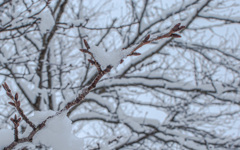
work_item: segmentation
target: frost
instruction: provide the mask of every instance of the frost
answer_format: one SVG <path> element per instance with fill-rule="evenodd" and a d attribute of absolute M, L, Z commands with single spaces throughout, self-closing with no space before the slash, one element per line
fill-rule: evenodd
<path fill-rule="evenodd" d="M 104 69 L 109 65 L 110 65 L 114 68 L 116 68 L 120 63 L 122 59 L 127 57 L 127 55 L 128 55 L 132 52 L 135 47 L 136 46 L 131 47 L 127 49 L 121 50 L 123 49 L 118 49 L 110 52 L 106 52 L 103 48 L 96 46 L 91 46 L 90 50 L 89 51 L 94 54 L 93 55 L 96 60 L 101 66 L 102 69 Z"/>

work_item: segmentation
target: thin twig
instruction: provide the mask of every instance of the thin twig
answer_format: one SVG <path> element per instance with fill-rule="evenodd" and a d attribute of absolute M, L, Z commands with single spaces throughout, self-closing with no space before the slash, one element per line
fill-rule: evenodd
<path fill-rule="evenodd" d="M 14 125 L 14 141 L 17 142 L 18 142 L 18 129 L 19 123 L 21 120 L 21 118 L 17 118 L 17 116 L 15 113 L 15 117 L 10 119 L 13 123 Z"/>
<path fill-rule="evenodd" d="M 12 98 L 10 99 L 14 102 L 8 102 L 9 104 L 16 108 L 18 112 L 23 119 L 27 124 L 33 128 L 33 131 L 36 127 L 35 126 L 28 118 L 24 113 L 20 106 L 21 104 L 21 103 L 18 99 L 18 93 L 15 94 L 15 98 L 13 95 L 9 87 L 6 82 L 3 84 L 2 85 L 5 90 L 6 90 L 6 94 L 7 94 L 9 98 Z"/>
<path fill-rule="evenodd" d="M 45 127 L 46 122 L 50 119 L 60 114 L 64 111 L 68 111 L 70 108 L 79 104 L 84 100 L 86 96 L 91 90 L 95 88 L 97 84 L 104 75 L 111 71 L 112 67 L 113 66 L 108 66 L 103 70 L 102 70 L 100 65 L 95 59 L 93 54 L 89 51 L 90 47 L 86 40 L 84 40 L 84 43 L 87 49 L 80 49 L 81 52 L 88 54 L 92 57 L 92 60 L 89 59 L 88 61 L 97 68 L 98 72 L 98 74 L 90 85 L 82 90 L 82 93 L 78 95 L 78 96 L 74 101 L 67 103 L 68 104 L 55 115 L 51 116 L 50 116 L 41 123 L 36 127 L 35 126 L 27 117 L 23 112 L 23 111 L 20 107 L 20 101 L 18 101 L 18 93 L 15 94 L 15 97 L 13 96 L 11 91 L 7 84 L 5 83 L 4 82 L 3 86 L 6 91 L 7 95 L 11 98 L 13 102 L 9 102 L 9 104 L 15 107 L 25 122 L 27 122 L 33 129 L 33 131 L 26 138 L 18 139 L 18 132 L 17 128 L 21 119 L 22 118 L 18 118 L 15 114 L 15 118 L 11 118 L 11 119 L 15 126 L 14 131 L 15 129 L 15 140 L 8 146 L 3 149 L 5 150 L 9 150 L 15 147 L 18 143 L 31 142 L 32 139 L 35 134 L 44 127 Z M 161 36 L 155 37 L 157 38 L 150 39 L 150 35 L 149 35 L 135 48 L 133 50 L 128 56 L 137 56 L 142 54 L 136 52 L 139 48 L 154 41 L 162 39 L 171 37 L 174 38 L 180 38 L 181 36 L 175 33 L 185 28 L 185 26 L 180 26 L 181 24 L 179 23 L 173 27 L 168 33 Z"/>

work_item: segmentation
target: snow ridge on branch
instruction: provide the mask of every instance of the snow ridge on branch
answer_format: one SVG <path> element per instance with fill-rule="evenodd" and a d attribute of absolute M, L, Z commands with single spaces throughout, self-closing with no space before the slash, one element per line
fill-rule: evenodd
<path fill-rule="evenodd" d="M 2 85 L 4 88 L 8 97 L 13 101 L 8 103 L 14 107 L 15 107 L 21 117 L 18 118 L 16 114 L 11 120 L 14 125 L 14 130 L 15 138 L 13 142 L 8 146 L 3 149 L 5 150 L 9 150 L 13 148 L 20 143 L 31 142 L 34 140 L 34 136 L 41 130 L 45 127 L 47 123 L 61 114 L 68 112 L 72 107 L 77 105 L 81 103 L 85 98 L 91 90 L 95 88 L 97 84 L 103 76 L 111 71 L 111 69 L 116 67 L 123 62 L 123 59 L 129 56 L 138 56 L 142 53 L 135 52 L 141 47 L 154 41 L 157 41 L 164 38 L 180 38 L 181 36 L 175 33 L 184 29 L 185 27 L 178 23 L 167 33 L 163 35 L 150 39 L 150 35 L 147 35 L 143 41 L 140 44 L 129 47 L 131 48 L 123 49 L 111 52 L 104 52 L 100 47 L 94 46 L 89 46 L 88 42 L 85 39 L 84 42 L 86 49 L 80 49 L 80 51 L 87 54 L 91 56 L 92 59 L 88 59 L 89 62 L 97 68 L 98 72 L 97 76 L 95 78 L 89 86 L 84 88 L 74 101 L 67 103 L 66 106 L 54 115 L 48 117 L 40 123 L 36 125 L 32 122 L 30 120 L 24 113 L 24 112 L 21 108 L 21 103 L 18 99 L 18 92 L 13 96 L 12 92 L 6 82 Z M 18 138 L 18 128 L 21 118 L 32 128 L 32 130 L 27 137 L 23 138 Z"/>

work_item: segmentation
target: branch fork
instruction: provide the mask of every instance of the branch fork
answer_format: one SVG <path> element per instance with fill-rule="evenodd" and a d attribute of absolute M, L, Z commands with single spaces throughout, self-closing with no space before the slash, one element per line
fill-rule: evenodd
<path fill-rule="evenodd" d="M 35 126 L 28 118 L 24 113 L 25 112 L 21 109 L 20 105 L 21 107 L 21 101 L 18 100 L 18 93 L 14 94 L 16 95 L 14 97 L 9 87 L 6 82 L 2 85 L 3 87 L 6 91 L 6 93 L 8 96 L 12 101 L 8 102 L 9 104 L 16 108 L 16 109 L 20 115 L 27 124 L 34 129 L 36 128 Z"/>
<path fill-rule="evenodd" d="M 88 87 L 85 87 L 75 100 L 66 104 L 66 106 L 58 112 L 57 113 L 56 115 L 50 116 L 37 126 L 30 121 L 28 117 L 24 114 L 24 112 L 21 108 L 21 103 L 18 99 L 19 97 L 17 92 L 14 97 L 12 93 L 12 92 L 7 84 L 7 83 L 2 84 L 3 88 L 5 89 L 6 93 L 8 96 L 12 101 L 8 102 L 8 104 L 9 104 L 16 108 L 16 109 L 21 117 L 17 117 L 17 115 L 14 116 L 14 118 L 10 118 L 14 125 L 14 132 L 15 138 L 13 142 L 8 146 L 3 149 L 6 150 L 11 149 L 15 146 L 20 143 L 27 142 L 31 142 L 32 139 L 35 134 L 44 127 L 47 121 L 57 115 L 62 113 L 64 111 L 68 111 L 71 107 L 76 106 L 76 105 L 81 103 L 89 92 L 94 88 L 95 88 L 97 84 L 103 76 L 109 72 L 110 72 L 113 67 L 114 66 L 108 65 L 105 69 L 101 69 L 101 66 L 94 57 L 93 53 L 89 51 L 90 47 L 87 41 L 85 40 L 84 39 L 84 44 L 86 48 L 87 49 L 80 49 L 80 51 L 87 54 L 91 56 L 92 59 L 88 59 L 89 62 L 97 68 L 98 72 L 98 74 L 93 81 Z M 135 47 L 132 51 L 128 56 L 138 56 L 142 54 L 135 51 L 139 49 L 139 48 L 154 41 L 161 40 L 159 39 L 166 38 L 180 38 L 181 36 L 175 33 L 182 30 L 186 27 L 178 23 L 166 34 L 156 37 L 157 38 L 150 39 L 150 35 L 147 35 L 143 41 Z M 18 136 L 18 129 L 17 129 L 21 120 L 22 119 L 34 130 L 25 138 L 19 139 Z M 121 63 L 124 61 L 122 60 L 119 62 Z"/>
<path fill-rule="evenodd" d="M 168 33 L 167 33 L 163 35 L 159 36 L 155 37 L 157 38 L 150 39 L 150 35 L 147 35 L 141 43 L 135 48 L 133 50 L 128 56 L 138 56 L 142 54 L 140 53 L 135 52 L 140 48 L 145 45 L 154 42 L 152 41 L 156 41 L 164 38 L 180 38 L 182 37 L 178 34 L 175 33 L 178 32 L 179 32 L 186 28 L 185 26 L 181 26 L 181 23 L 176 24 Z M 123 61 L 124 60 L 121 60 L 121 64 Z"/>

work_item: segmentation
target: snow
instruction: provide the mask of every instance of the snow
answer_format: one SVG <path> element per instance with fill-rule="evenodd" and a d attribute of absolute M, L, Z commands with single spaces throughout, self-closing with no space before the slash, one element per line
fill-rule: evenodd
<path fill-rule="evenodd" d="M 86 125 L 86 129 L 85 131 L 78 127 L 81 133 L 89 130 L 96 130 L 100 129 L 105 130 L 104 136 L 110 137 L 101 146 L 101 148 L 106 149 L 115 149 L 107 145 L 106 143 L 117 138 L 116 134 L 120 134 L 124 135 L 124 141 L 119 144 L 124 144 L 129 142 L 130 136 L 132 141 L 139 139 L 143 134 L 136 135 L 134 139 L 133 139 L 131 134 L 134 134 L 134 132 L 128 130 L 128 126 L 132 127 L 137 131 L 147 133 L 148 129 L 143 127 L 145 126 L 154 124 L 150 120 L 142 118 L 137 118 L 133 116 L 125 109 L 121 106 L 128 102 L 124 97 L 132 98 L 135 107 L 132 108 L 133 112 L 136 113 L 138 109 L 142 111 L 142 108 L 138 107 L 138 104 L 145 105 L 149 104 L 159 109 L 169 115 L 169 120 L 176 114 L 171 115 L 175 111 L 182 111 L 186 109 L 186 113 L 184 112 L 179 112 L 180 115 L 176 117 L 176 121 L 170 124 L 167 120 L 163 124 L 156 122 L 154 126 L 159 128 L 160 134 L 154 134 L 154 136 L 158 137 L 164 141 L 169 139 L 172 143 L 175 143 L 183 145 L 188 145 L 194 149 L 196 147 L 203 149 L 205 147 L 198 147 L 197 143 L 201 140 L 201 137 L 205 138 L 205 136 L 202 136 L 203 132 L 196 132 L 196 140 L 188 138 L 182 135 L 187 135 L 192 136 L 185 132 L 180 128 L 189 125 L 196 127 L 202 126 L 201 124 L 204 119 L 203 115 L 199 120 L 195 120 L 201 113 L 197 115 L 193 113 L 187 111 L 188 109 L 183 105 L 187 104 L 191 104 L 196 109 L 198 109 L 193 112 L 197 112 L 197 110 L 205 109 L 207 110 L 208 105 L 213 105 L 217 107 L 221 106 L 226 99 L 220 99 L 225 97 L 230 100 L 235 100 L 237 96 L 234 98 L 235 94 L 239 94 L 231 91 L 226 91 L 231 87 L 237 91 L 238 86 L 237 81 L 238 74 L 234 74 L 228 73 L 231 71 L 222 72 L 214 74 L 215 75 L 208 74 L 208 70 L 210 74 L 210 72 L 214 71 L 215 66 L 210 63 L 204 62 L 202 67 L 206 68 L 205 70 L 201 70 L 201 68 L 198 68 L 198 60 L 201 56 L 196 53 L 196 58 L 197 68 L 195 74 L 199 71 L 199 79 L 203 73 L 207 77 L 214 77 L 213 84 L 206 84 L 208 80 L 207 78 L 205 81 L 195 84 L 192 79 L 193 78 L 192 74 L 193 70 L 188 70 L 192 64 L 190 59 L 188 64 L 186 66 L 182 66 L 183 62 L 181 62 L 182 58 L 181 55 L 187 59 L 191 57 L 185 53 L 193 53 L 195 59 L 195 52 L 190 50 L 191 46 L 192 48 L 197 49 L 192 43 L 194 40 L 194 38 L 192 39 L 180 41 L 188 48 L 185 49 L 176 47 L 176 51 L 170 47 L 162 47 L 170 41 L 167 38 L 155 44 L 154 42 L 151 46 L 154 48 L 148 48 L 145 53 L 133 60 L 128 59 L 129 64 L 125 61 L 126 65 L 121 65 L 119 69 L 119 73 L 112 72 L 111 76 L 113 76 L 112 81 L 107 77 L 103 80 L 100 81 L 98 87 L 108 87 L 112 88 L 105 93 L 100 95 L 94 93 L 90 93 L 85 99 L 93 99 L 97 101 L 99 106 L 104 107 L 99 109 L 95 105 L 85 105 L 81 111 L 76 110 L 76 113 L 85 112 L 91 111 L 88 113 L 84 113 L 75 115 L 74 117 L 82 118 L 88 121 L 88 118 L 97 120 L 97 121 L 92 122 L 96 124 L 96 128 L 89 126 L 89 120 L 86 124 L 79 121 L 82 127 Z M 88 83 L 89 79 L 90 81 L 94 78 L 90 78 L 96 73 L 96 68 L 90 68 L 89 72 L 84 70 L 84 68 L 80 67 L 76 69 L 78 71 L 77 74 L 74 67 L 69 66 L 69 72 L 67 67 L 65 70 L 64 63 L 72 63 L 74 60 L 70 57 L 66 56 L 66 59 L 64 55 L 59 55 L 57 49 L 63 52 L 63 48 L 68 50 L 66 53 L 70 53 L 68 49 L 72 50 L 68 45 L 74 45 L 79 47 L 79 41 L 77 36 L 75 40 L 74 34 L 71 33 L 75 31 L 75 28 L 70 28 L 63 32 L 59 27 L 59 36 L 57 36 L 54 42 L 50 42 L 48 48 L 54 51 L 54 53 L 50 53 L 51 59 L 50 65 L 55 63 L 60 66 L 64 74 L 59 74 L 59 80 L 60 78 L 64 81 L 59 87 L 58 78 L 58 72 L 54 73 L 55 65 L 51 70 L 55 76 L 53 78 L 53 89 L 60 89 L 68 101 L 75 99 L 74 92 L 79 90 L 78 87 L 84 75 L 84 71 L 86 74 L 88 79 L 83 83 L 83 85 Z M 62 115 L 56 116 L 57 118 L 50 119 L 45 128 L 34 137 L 34 143 L 44 143 L 45 145 L 49 145 L 55 149 L 59 149 L 58 145 L 53 142 L 58 142 L 62 145 L 64 142 L 70 145 L 73 143 L 78 147 L 77 142 L 72 142 L 75 140 L 82 142 L 82 141 L 74 136 L 69 128 L 71 127 L 71 122 L 64 114 Z M 187 7 L 185 11 L 186 4 L 194 1 L 186 0 L 180 5 L 174 4 L 180 7 L 171 7 L 162 14 L 162 18 L 160 13 L 160 17 L 155 20 L 151 22 L 142 22 L 141 31 L 145 29 L 147 30 L 138 38 L 140 42 L 141 37 L 145 35 L 146 32 L 151 31 L 160 26 L 159 32 L 163 27 L 164 22 L 169 20 L 174 19 L 174 17 L 166 18 L 170 14 L 174 14 L 174 16 L 184 19 L 185 13 L 188 9 Z M 99 57 L 101 58 L 96 58 L 103 67 L 104 70 L 107 65 L 111 65 L 115 67 L 120 63 L 121 59 L 126 57 L 131 51 L 130 50 L 115 49 L 115 53 L 111 55 L 112 51 L 105 52 L 104 49 L 96 46 L 91 49 L 94 53 L 95 57 Z M 121 38 L 119 37 L 124 37 L 123 42 L 126 36 L 126 43 L 130 43 L 133 41 L 136 27 L 137 25 L 131 25 L 129 28 L 129 32 L 125 31 L 127 27 L 123 27 L 123 29 L 111 29 L 109 33 L 106 37 L 101 44 L 104 43 L 107 48 L 117 46 L 121 44 Z M 25 82 L 27 71 L 23 76 L 23 81 L 19 79 L 17 82 L 21 82 L 24 90 L 30 98 L 28 99 L 34 100 L 39 93 L 43 94 L 40 96 L 47 97 L 48 92 L 54 94 L 55 92 L 54 90 L 48 91 L 44 89 L 42 91 L 38 88 L 32 89 L 33 86 L 37 87 L 39 82 L 39 78 L 36 74 L 36 64 L 34 63 L 32 67 L 30 67 L 31 79 L 29 74 L 29 80 L 33 83 L 25 84 L 28 82 Z M 206 53 L 206 57 L 212 58 L 212 62 L 216 62 L 216 67 L 220 67 L 223 66 L 228 69 L 227 67 L 238 62 L 238 55 L 225 50 L 224 44 L 219 46 L 217 43 L 215 51 L 218 51 L 233 58 L 237 60 L 236 62 L 232 61 L 232 64 L 230 60 L 225 60 L 224 56 L 222 60 L 218 60 L 219 56 L 214 57 L 213 50 Z M 51 27 L 46 20 L 49 18 L 54 24 L 54 20 L 48 12 L 44 12 L 39 15 L 43 19 L 38 21 L 39 26 L 42 33 L 48 32 L 46 31 L 51 29 Z M 74 14 L 70 14 L 71 3 L 68 3 L 66 7 L 66 13 L 63 14 L 62 21 L 64 25 L 67 21 L 74 26 L 78 26 L 81 24 L 81 20 L 74 20 L 70 21 L 71 16 L 75 18 L 76 17 Z M 96 42 L 98 38 L 98 32 L 101 35 L 105 33 L 105 30 L 96 31 L 89 30 L 84 28 L 80 28 L 87 33 L 83 35 L 81 30 L 81 37 L 87 38 L 91 39 L 91 42 Z M 0 130 L 0 150 L 3 143 L 5 144 L 13 140 L 13 131 L 6 130 L 6 134 L 2 134 L 5 132 L 4 130 Z M 36 124 L 36 125 L 45 119 L 50 115 L 55 115 L 55 112 L 46 111 L 48 112 L 36 112 L 34 117 L 32 118 Z M 7 53 L 9 53 L 9 57 L 4 57 L 6 56 L 0 54 L 0 63 L 5 64 L 8 62 L 7 58 L 12 58 L 9 59 L 10 63 L 14 58 L 10 55 L 16 55 L 9 52 L 12 50 L 14 51 L 14 47 L 7 43 L 6 44 L 8 49 Z M 111 123 L 111 121 L 116 122 L 116 126 L 113 127 L 109 125 L 114 130 L 117 132 L 112 134 L 115 136 L 109 136 L 106 131 L 109 123 L 103 124 L 96 119 L 102 120 L 105 119 Z M 159 54 L 158 52 L 163 52 L 161 51 L 169 53 L 169 57 L 164 58 L 160 62 L 156 61 L 157 66 L 147 66 L 149 61 L 150 62 L 156 59 Z M 34 33 L 30 32 L 29 38 L 33 40 L 37 44 L 40 50 L 42 44 L 38 33 L 33 30 L 28 31 L 34 31 Z M 19 53 L 26 46 L 27 51 L 32 52 L 34 47 L 33 48 L 28 41 L 26 45 L 21 45 L 21 43 L 16 41 L 17 46 Z M 150 98 L 143 103 L 137 103 L 142 99 L 144 99 L 143 96 L 140 97 L 139 93 L 150 93 L 149 95 L 156 95 L 156 99 Z M 197 10 L 194 10 L 192 14 L 190 13 L 186 14 L 187 18 L 185 23 L 182 23 L 183 25 L 188 24 L 193 18 Z M 147 26 L 153 22 L 157 21 L 162 19 L 163 18 L 167 19 L 165 20 L 148 29 Z M 215 78 L 219 75 L 225 76 L 226 80 L 218 79 L 219 83 L 215 83 Z M 218 122 L 222 127 L 226 123 L 221 124 L 222 120 L 220 117 L 219 121 L 216 117 L 217 122 L 211 121 L 213 123 L 218 127 Z M 110 37 L 117 40 L 108 47 L 109 44 L 107 44 L 109 36 Z M 90 10 L 84 9 L 80 10 L 84 12 L 89 16 L 94 15 L 95 11 L 90 14 Z M 119 39 L 113 36 L 112 32 L 116 32 L 114 31 L 118 31 L 123 35 L 118 37 Z M 215 109 L 210 109 L 209 114 L 211 120 L 211 116 L 215 110 L 215 115 L 217 115 Z M 190 28 L 190 31 L 186 30 L 186 36 L 192 36 L 192 32 Z M 118 108 L 119 106 L 122 110 L 117 112 L 118 114 L 111 115 L 116 112 L 114 107 Z M 234 141 L 230 138 L 224 143 L 239 142 L 239 140 Z M 124 73 L 122 78 L 118 81 L 118 77 L 114 78 L 117 74 L 122 75 L 120 74 Z M 106 108 L 110 109 L 109 114 L 97 113 L 100 112 L 106 112 L 105 109 Z M 90 143 L 95 144 L 104 139 L 100 137 L 100 140 L 95 140 Z M 207 11 L 203 10 L 200 16 L 207 16 Z M 118 24 L 116 26 L 127 24 L 129 23 L 122 20 L 119 21 L 123 24 Z M 212 15 L 208 13 L 208 16 L 218 17 L 217 13 Z M 72 139 L 71 143 L 67 140 L 62 139 L 63 136 L 68 139 Z M 100 23 L 99 27 L 106 21 L 100 22 L 97 20 L 96 24 Z M 145 91 L 140 91 L 136 90 L 136 93 L 130 95 L 138 88 Z M 204 48 L 203 50 L 199 50 L 200 54 L 205 54 Z M 63 100 L 60 96 L 56 97 L 57 101 Z M 161 118 L 165 118 L 161 115 L 157 114 L 154 116 Z M 176 132 L 170 132 L 175 128 L 176 128 L 180 131 Z M 160 88 L 153 89 L 152 90 L 150 86 L 156 86 Z M 228 103 L 225 105 L 229 105 L 229 111 L 233 103 Z M 171 64 L 171 60 L 176 58 L 176 62 Z M 186 72 L 186 80 L 192 81 L 186 83 L 184 78 Z M 237 70 L 238 65 L 230 67 Z M 232 80 L 228 78 L 237 78 L 232 81 L 234 82 L 229 82 L 227 81 Z M 88 26 L 93 28 L 94 26 L 89 22 Z M 30 58 L 31 62 L 35 62 L 35 58 Z M 212 133 L 209 128 L 209 132 L 215 135 L 215 129 Z M 139 69 L 141 69 L 140 65 L 143 64 L 143 71 Z M 73 76 L 69 75 L 71 71 L 75 75 Z M 46 73 L 44 74 L 43 82 L 46 78 Z M 66 146 L 65 149 L 70 149 L 71 146 Z M 76 63 L 82 61 L 80 57 Z M 209 143 L 209 136 L 206 135 L 207 140 Z M 194 9 L 195 9 L 193 5 L 188 8 Z M 5 135 L 8 135 L 9 140 L 6 139 Z M 54 7 L 55 2 L 50 2 Z M 85 64 L 79 63 L 78 67 Z M 117 130 L 119 125 L 122 130 Z M 195 2 L 202 5 L 201 2 L 196 1 Z M 44 81 L 43 86 L 48 85 Z M 215 89 L 217 93 L 211 94 L 211 92 L 213 93 Z M 29 107 L 22 105 L 25 107 L 22 109 L 26 109 Z M 229 114 L 231 117 L 235 118 L 234 115 Z M 220 135 L 219 142 L 223 141 L 222 140 Z M 12 22 L 18 24 L 17 20 Z M 192 125 L 190 119 L 194 120 Z M 202 40 L 199 40 L 200 47 Z M 69 84 L 68 79 L 69 77 L 71 82 Z M 118 98 L 111 101 L 111 98 Z M 53 140 L 52 143 L 51 145 L 49 140 Z M 176 13 L 176 12 L 181 10 L 181 13 Z M 164 67 L 169 64 L 169 68 Z M 183 82 L 179 82 L 179 80 L 183 79 Z M 127 86 L 133 86 L 134 88 L 130 87 L 129 89 Z M 116 121 L 121 121 L 122 125 Z M 194 131 L 189 131 L 189 133 L 194 133 Z M 95 54 L 98 52 L 103 55 Z M 146 67 L 149 72 L 144 70 Z M 149 16 L 145 15 L 143 16 L 147 18 Z M 4 22 L 8 21 L 6 17 Z M 71 36 L 72 40 L 67 38 Z M 61 42 L 65 40 L 66 44 Z M 136 69 L 134 70 L 133 66 L 136 66 Z M 119 86 L 115 87 L 113 86 L 118 84 Z M 149 90 L 143 86 L 149 87 Z M 225 115 L 224 112 L 219 115 Z M 209 5 L 207 8 L 212 9 Z M 124 19 L 128 18 L 127 14 Z M 56 51 L 56 55 L 53 57 L 51 56 L 55 54 Z M 20 58 L 15 61 L 19 62 Z M 65 101 L 61 104 L 64 106 Z M 206 131 L 206 126 L 205 128 L 201 128 Z M 73 6 L 77 6 L 74 2 Z M 77 42 L 73 44 L 71 41 Z M 21 58 L 21 59 L 25 59 L 25 56 Z M 183 92 L 187 90 L 191 92 Z M 217 143 L 219 141 L 211 141 Z M 147 145 L 151 142 L 146 142 Z M 39 53 L 37 51 L 36 57 Z M 27 64 L 30 62 L 26 60 Z M 203 89 L 203 91 L 196 91 Z M 161 4 L 159 7 L 163 7 Z M 97 52 L 94 52 L 96 48 Z M 61 63 L 57 63 L 61 60 Z M 64 65 L 62 69 L 61 65 Z M 165 75 L 169 75 L 166 78 Z M 228 77 L 232 75 L 234 77 Z M 186 97 L 186 103 L 184 100 Z M 227 108 L 225 112 L 228 112 Z M 229 121 L 227 119 L 223 121 Z M 164 128 L 164 125 L 168 127 Z M 58 141 L 54 140 L 58 138 Z M 235 50 L 237 51 L 238 46 Z M 147 139 L 143 142 L 148 141 Z M 149 2 L 149 7 L 151 4 Z M 51 7 L 49 5 L 49 10 Z M 81 15 L 85 13 L 80 13 Z M 93 16 L 93 21 L 95 18 Z M 195 23 L 196 25 L 199 21 Z M 61 37 L 61 32 L 63 34 Z M 35 36 L 30 36 L 31 34 Z M 118 45 L 113 44 L 118 43 Z M 222 82 L 225 84 L 220 84 Z M 209 98 L 209 100 L 204 101 Z M 129 147 L 125 147 L 123 149 L 127 148 Z M 159 58 L 162 58 L 160 55 Z M 72 61 L 68 62 L 71 59 Z M 20 70 L 17 72 L 20 73 Z M 67 128 L 67 131 L 64 129 Z M 193 25 L 195 26 L 193 21 Z M 59 41 L 59 45 L 57 45 Z M 206 47 L 206 43 L 204 43 Z M 54 47 L 54 43 L 56 47 Z M 75 65 L 73 62 L 73 66 Z M 45 69 L 43 72 L 47 70 Z M 230 83 L 230 85 L 226 84 Z M 176 102 L 176 106 L 174 105 Z M 191 140 L 193 141 L 191 144 Z M 138 145 L 138 143 L 134 145 Z M 19 145 L 20 147 L 23 145 Z M 179 53 L 175 52 L 178 51 Z M 95 111 L 97 112 L 90 112 Z M 199 59 L 204 60 L 205 59 Z M 147 95 L 144 96 L 147 97 Z M 5 110 L 5 104 L 4 108 Z M 191 130 L 191 128 L 188 129 Z M 207 1 L 202 1 L 203 2 Z M 70 46 L 71 47 L 75 46 Z"/>
<path fill-rule="evenodd" d="M 117 111 L 118 116 L 122 123 L 126 124 L 133 129 L 138 132 L 144 132 L 144 129 L 141 125 L 142 122 L 140 121 L 143 121 L 129 116 L 125 114 L 123 110 L 122 110 L 120 107 Z"/>
<path fill-rule="evenodd" d="M 105 49 L 98 46 L 91 46 L 90 50 L 89 50 L 93 55 L 96 60 L 101 66 L 102 69 L 104 69 L 109 65 L 110 65 L 114 68 L 116 68 L 120 63 L 122 59 L 127 57 L 127 55 L 128 55 L 132 52 L 135 47 L 136 46 L 131 47 L 127 49 L 122 50 L 121 48 L 110 52 L 106 52 Z"/>
<path fill-rule="evenodd" d="M 212 84 L 203 84 L 196 87 L 191 83 L 186 83 L 179 81 L 175 82 L 163 80 L 159 79 L 160 78 L 154 79 L 147 79 L 139 77 L 136 77 L 132 78 L 124 78 L 111 80 L 111 79 L 103 81 L 105 82 L 100 82 L 97 86 L 97 88 L 108 87 L 115 86 L 119 85 L 119 86 L 142 85 L 148 86 L 151 87 L 156 87 L 168 89 L 181 90 L 188 91 L 192 91 L 196 90 L 203 91 L 215 92 L 215 90 L 213 86 L 212 88 Z"/>
<path fill-rule="evenodd" d="M 200 16 L 205 17 L 213 18 L 217 18 L 221 20 L 221 19 L 224 20 L 227 18 L 229 21 L 238 22 L 240 21 L 238 20 L 240 20 L 238 16 L 234 17 L 235 16 L 231 16 L 224 14 L 226 15 L 222 14 L 224 15 L 216 13 L 211 13 L 207 12 L 209 13 L 203 12 L 201 12 Z"/>
<path fill-rule="evenodd" d="M 21 80 L 17 80 L 18 83 L 23 90 L 26 94 L 27 96 L 30 100 L 34 100 L 36 96 L 35 93 L 35 91 L 31 90 L 26 83 L 22 82 Z"/>
<path fill-rule="evenodd" d="M 71 27 L 71 25 L 74 26 L 79 26 L 84 23 L 84 20 L 82 19 L 75 19 L 77 20 L 73 20 L 68 23 Z"/>
<path fill-rule="evenodd" d="M 14 150 L 18 150 L 23 149 L 23 147 L 28 150 L 34 150 L 38 149 L 35 145 L 29 142 L 25 142 L 27 143 L 21 143 L 17 145 L 12 149 Z"/>
<path fill-rule="evenodd" d="M 101 95 L 100 95 L 93 93 L 89 93 L 86 97 L 85 99 L 94 99 L 95 100 L 100 104 L 105 107 L 107 107 L 108 110 L 112 112 L 114 112 L 114 108 L 113 104 L 110 103 L 102 98 Z"/>
<path fill-rule="evenodd" d="M 84 113 L 78 114 L 71 116 L 71 119 L 75 121 L 83 119 L 83 120 L 86 119 L 96 118 L 104 120 L 114 120 L 114 117 L 110 115 L 105 115 L 93 112 L 87 112 L 89 113 Z M 115 121 L 117 121 L 116 119 Z"/>
<path fill-rule="evenodd" d="M 8 62 L 6 58 L 1 55 L 3 54 L 0 54 L 0 64 L 3 65 Z"/>
<path fill-rule="evenodd" d="M 0 149 L 2 149 L 10 144 L 14 141 L 14 135 L 13 130 L 7 129 L 1 129 L 0 132 Z"/>
<path fill-rule="evenodd" d="M 37 17 L 41 18 L 41 21 L 39 25 L 40 30 L 42 34 L 46 33 L 46 32 L 51 30 L 55 23 L 54 19 L 51 14 L 50 11 L 44 11 L 40 13 Z"/>
<path fill-rule="evenodd" d="M 75 150 L 82 149 L 82 146 L 83 144 L 81 139 L 79 139 L 72 134 L 72 127 L 71 120 L 68 119 L 65 114 L 61 114 L 51 119 L 46 123 L 46 127 L 41 130 L 35 135 L 33 139 L 33 143 L 41 143 L 47 146 L 49 146 L 57 150 L 64 150 L 68 149 Z"/>
<path fill-rule="evenodd" d="M 41 40 L 39 40 L 39 39 L 35 37 L 36 36 L 29 33 L 25 35 L 30 39 L 31 39 L 32 42 L 36 45 L 38 49 L 41 49 L 42 45 Z"/>
<path fill-rule="evenodd" d="M 46 146 L 51 147 L 55 150 L 67 150 L 65 149 L 77 150 L 82 149 L 83 144 L 83 140 L 79 138 L 76 137 L 72 132 L 72 121 L 67 117 L 65 112 L 61 114 L 57 115 L 56 112 L 52 111 L 36 111 L 35 113 L 34 111 L 34 116 L 29 119 L 36 125 L 40 123 L 44 120 L 49 116 L 56 115 L 54 117 L 50 119 L 46 122 L 46 126 L 37 133 L 36 134 L 33 138 L 33 144 L 37 145 L 41 143 L 45 145 Z M 22 136 L 24 137 L 30 133 L 32 129 L 28 126 L 25 133 Z"/>
<path fill-rule="evenodd" d="M 1 18 L 1 22 L 0 22 L 2 26 L 3 26 L 12 20 L 4 14 L 2 14 L 0 20 Z"/>

